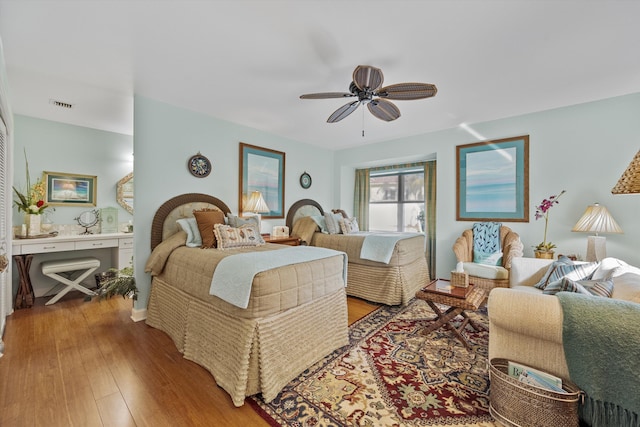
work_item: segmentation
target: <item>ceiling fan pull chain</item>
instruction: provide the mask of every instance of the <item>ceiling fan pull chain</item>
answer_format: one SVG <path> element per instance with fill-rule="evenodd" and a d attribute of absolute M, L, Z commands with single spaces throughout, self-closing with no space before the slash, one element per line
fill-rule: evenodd
<path fill-rule="evenodd" d="M 365 137 L 364 122 L 364 109 L 362 109 L 362 135 L 363 139 Z"/>

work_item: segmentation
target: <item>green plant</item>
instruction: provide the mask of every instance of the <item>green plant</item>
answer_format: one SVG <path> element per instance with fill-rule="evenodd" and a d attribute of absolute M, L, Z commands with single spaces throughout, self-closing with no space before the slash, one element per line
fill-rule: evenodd
<path fill-rule="evenodd" d="M 32 186 L 30 177 L 28 160 L 27 159 L 26 149 L 25 148 L 24 153 L 26 169 L 26 191 L 20 192 L 14 185 L 13 189 L 18 199 L 14 201 L 19 211 L 22 211 L 28 214 L 41 214 L 49 207 L 45 202 L 45 184 L 39 178 Z"/>
<path fill-rule="evenodd" d="M 136 286 L 133 266 L 129 266 L 121 269 L 122 270 L 112 269 L 107 271 L 114 273 L 113 276 L 109 277 L 102 282 L 98 292 L 100 299 L 109 298 L 115 295 L 122 295 L 123 298 L 130 298 L 134 300 L 137 300 L 138 291 Z"/>
<path fill-rule="evenodd" d="M 547 242 L 547 232 L 549 215 L 549 211 L 552 206 L 558 203 L 558 199 L 565 193 L 565 189 L 557 195 L 553 195 L 548 198 L 550 199 L 544 199 L 540 205 L 536 206 L 535 219 L 537 220 L 544 217 L 545 223 L 543 241 L 534 247 L 536 251 L 549 252 L 557 246 L 551 242 Z"/>

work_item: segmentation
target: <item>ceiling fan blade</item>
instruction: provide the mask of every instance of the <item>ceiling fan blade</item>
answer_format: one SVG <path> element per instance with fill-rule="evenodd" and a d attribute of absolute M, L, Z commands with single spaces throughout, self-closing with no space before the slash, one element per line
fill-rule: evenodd
<path fill-rule="evenodd" d="M 323 99 L 336 98 L 351 97 L 356 96 L 352 93 L 340 92 L 327 92 L 325 93 L 318 93 L 304 94 L 300 96 L 300 99 Z"/>
<path fill-rule="evenodd" d="M 354 102 L 346 104 L 341 107 L 334 112 L 327 120 L 328 123 L 334 123 L 339 121 L 343 119 L 352 113 L 357 108 L 361 101 L 354 101 Z"/>
<path fill-rule="evenodd" d="M 401 100 L 413 100 L 426 98 L 435 96 L 437 92 L 436 86 L 432 84 L 420 83 L 400 83 L 381 88 L 375 95 L 388 99 Z"/>
<path fill-rule="evenodd" d="M 381 70 L 375 67 L 359 65 L 355 69 L 352 77 L 353 81 L 360 90 L 366 90 L 367 88 L 372 91 L 375 91 L 381 87 L 384 80 L 383 74 Z"/>
<path fill-rule="evenodd" d="M 367 104 L 369 111 L 377 118 L 384 121 L 392 121 L 400 117 L 400 112 L 398 108 L 392 103 L 383 99 L 375 99 Z"/>

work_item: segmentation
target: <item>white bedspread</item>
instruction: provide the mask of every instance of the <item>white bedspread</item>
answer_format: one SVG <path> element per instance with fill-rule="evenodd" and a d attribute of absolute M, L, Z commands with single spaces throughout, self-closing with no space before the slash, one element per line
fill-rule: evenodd
<path fill-rule="evenodd" d="M 347 261 L 347 253 L 324 248 L 307 246 L 299 246 L 295 247 L 286 247 L 279 250 L 244 253 L 226 257 L 219 262 L 214 272 L 209 293 L 222 299 L 240 308 L 248 308 L 253 279 L 256 274 L 282 266 L 306 262 L 338 255 L 342 255 L 344 259 L 343 281 L 346 287 Z"/>
<path fill-rule="evenodd" d="M 417 236 L 424 235 L 420 233 L 396 233 L 390 232 L 388 233 L 383 233 L 367 234 L 363 242 L 360 255 L 360 258 L 388 264 L 391 259 L 396 243 L 401 240 L 412 238 Z"/>

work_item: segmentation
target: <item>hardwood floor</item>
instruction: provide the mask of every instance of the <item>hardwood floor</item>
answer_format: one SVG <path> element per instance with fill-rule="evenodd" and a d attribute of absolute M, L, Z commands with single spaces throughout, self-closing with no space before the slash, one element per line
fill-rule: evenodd
<path fill-rule="evenodd" d="M 109 300 L 84 302 L 82 296 L 71 293 L 65 299 L 51 306 L 44 306 L 45 300 L 38 298 L 34 308 L 15 311 L 8 319 L 4 338 L 5 354 L 0 360 L 0 427 L 25 426 L 118 426 L 268 426 L 247 404 L 239 408 L 234 407 L 227 393 L 218 387 L 209 372 L 182 357 L 169 337 L 161 331 L 149 327 L 143 322 L 133 322 L 130 318 L 132 302 L 118 297 Z M 349 297 L 349 324 L 376 309 L 377 305 Z"/>

